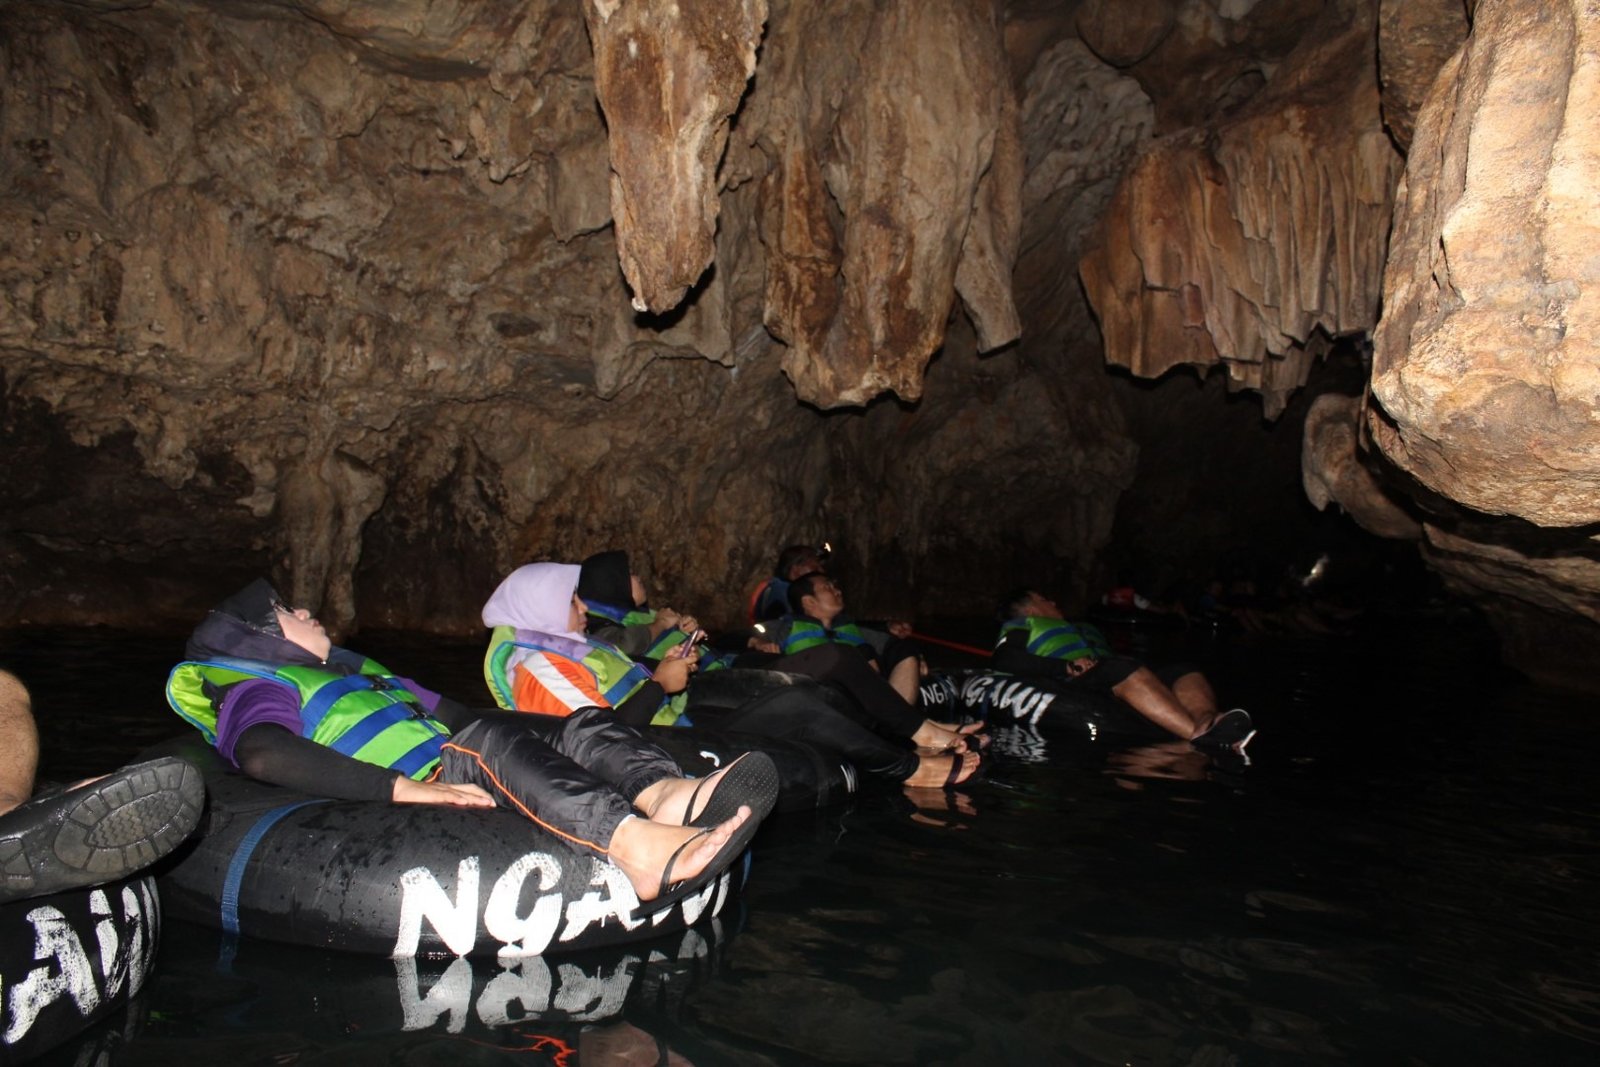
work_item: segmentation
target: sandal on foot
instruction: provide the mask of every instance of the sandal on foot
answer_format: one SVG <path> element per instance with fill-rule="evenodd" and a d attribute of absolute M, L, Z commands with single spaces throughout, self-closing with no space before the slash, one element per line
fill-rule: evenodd
<path fill-rule="evenodd" d="M 771 812 L 779 792 L 779 774 L 770 756 L 760 751 L 750 751 L 735 759 L 718 777 L 703 809 L 695 815 L 695 804 L 702 789 L 715 776 L 708 776 L 699 780 L 691 794 L 686 808 L 683 825 L 705 828 L 717 827 L 735 815 L 740 805 L 750 806 L 753 819 L 759 822 Z"/>
<path fill-rule="evenodd" d="M 1236 707 L 1217 717 L 1205 731 L 1191 740 L 1192 746 L 1202 749 L 1225 750 L 1243 756 L 1247 745 L 1257 732 L 1248 713 Z"/>
<path fill-rule="evenodd" d="M 952 762 L 942 787 L 946 790 L 951 790 L 960 785 L 966 785 L 971 783 L 981 770 L 982 766 L 982 760 L 980 755 L 977 763 L 973 766 L 972 773 L 964 779 L 960 778 L 965 762 L 963 753 L 950 753 Z"/>
<path fill-rule="evenodd" d="M 752 816 L 739 826 L 700 873 L 673 884 L 671 876 L 676 863 L 684 851 L 701 838 L 711 833 L 712 827 L 704 828 L 680 845 L 669 858 L 663 870 L 658 897 L 641 903 L 630 913 L 633 920 L 641 920 L 666 909 L 688 896 L 700 890 L 720 876 L 746 848 L 760 825 L 760 820 L 752 811 Z"/>

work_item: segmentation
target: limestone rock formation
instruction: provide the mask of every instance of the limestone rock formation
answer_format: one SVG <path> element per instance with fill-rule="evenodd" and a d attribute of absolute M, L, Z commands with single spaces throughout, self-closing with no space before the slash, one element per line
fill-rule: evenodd
<path fill-rule="evenodd" d="M 1440 70 L 1465 40 L 1470 27 L 1462 0 L 1380 0 L 1378 20 L 1378 60 L 1384 121 L 1402 152 L 1411 146 L 1417 114 L 1428 90 Z"/>
<path fill-rule="evenodd" d="M 1485 0 L 1476 7 L 1472 37 L 1443 68 L 1419 114 L 1385 278 L 1385 314 L 1376 334 L 1368 430 L 1382 457 L 1458 508 L 1437 509 L 1426 526 L 1427 560 L 1461 592 L 1483 603 L 1520 667 L 1546 679 L 1594 687 L 1592 673 L 1572 670 L 1600 650 L 1600 541 L 1592 535 L 1600 515 L 1600 350 L 1595 339 L 1600 303 L 1600 269 L 1593 252 L 1600 235 L 1600 111 L 1600 74 L 1594 60 L 1600 29 L 1591 4 Z"/>
<path fill-rule="evenodd" d="M 1288 393 L 1301 386 L 1324 339 L 1370 329 L 1376 322 L 1382 257 L 1400 161 L 1380 123 L 1374 68 L 1371 3 L 1330 3 L 1265 89 L 1217 125 L 1164 136 L 1148 148 L 1122 182 L 1082 267 L 1084 284 L 1102 327 L 1107 360 L 1145 377 L 1157 377 L 1176 365 L 1223 363 L 1234 383 L 1261 391 L 1269 416 L 1281 410 Z"/>
<path fill-rule="evenodd" d="M 1600 72 L 1592 57 L 1600 44 L 1600 23 L 1587 3 L 1486 2 L 1479 5 L 1472 39 L 1444 70 L 1419 119 L 1385 282 L 1385 318 L 1377 333 L 1372 389 L 1380 408 L 1371 420 L 1373 439 L 1392 461 L 1433 489 L 1480 512 L 1521 517 L 1542 526 L 1576 526 L 1600 522 L 1600 263 L 1594 256 L 1600 230 Z"/>
<path fill-rule="evenodd" d="M 999 570 L 1052 553 L 1085 573 L 1131 473 L 1132 445 L 1104 399 L 1108 384 L 1084 358 L 1085 385 L 1039 387 L 1036 367 L 1012 355 L 975 359 L 1019 332 L 1010 271 L 1019 247 L 1024 155 L 997 7 L 967 4 L 773 4 L 763 38 L 760 5 L 336 2 L 229 7 L 182 1 L 159 5 L 34 3 L 0 8 L 0 67 L 9 90 L 0 117 L 0 386 L 7 454 L 29 457 L 0 475 L 0 607 L 11 621 L 179 623 L 232 584 L 267 569 L 331 623 L 472 630 L 481 598 L 506 568 L 534 556 L 576 558 L 609 544 L 630 547 L 662 599 L 692 604 L 709 621 L 728 621 L 779 545 L 796 538 L 833 538 L 859 607 L 911 573 L 942 572 L 919 596 L 980 611 L 992 594 L 985 571 L 939 565 L 981 544 Z M 819 379 L 813 400 L 862 404 L 889 385 L 920 393 L 923 367 L 943 345 L 940 398 L 827 417 L 800 403 L 780 367 Z M 787 252 L 805 225 L 834 258 L 815 295 L 783 298 L 780 281 L 806 272 Z M 826 171 L 812 215 L 789 214 L 775 188 Z M 719 145 L 759 37 L 765 63 L 725 153 Z M 652 172 L 640 141 L 680 131 L 674 176 Z M 658 308 L 692 280 L 689 297 L 663 314 L 635 314 L 629 301 L 644 291 Z M 820 342 L 858 363 L 796 371 Z M 633 65 L 628 42 L 686 73 Z M 631 293 L 618 261 L 639 266 Z"/>
<path fill-rule="evenodd" d="M 1016 339 L 1020 329 L 1010 290 L 1018 232 L 1021 167 L 1014 99 L 1007 78 L 997 8 L 964 0 L 901 0 L 865 5 L 836 2 L 786 5 L 763 57 L 763 77 L 750 107 L 752 138 L 770 163 L 762 191 L 761 234 L 767 257 L 766 326 L 789 346 L 783 365 L 801 399 L 822 407 L 863 404 L 888 389 L 907 401 L 921 397 L 923 369 L 941 344 L 958 289 L 977 328 L 980 349 L 992 349 Z"/>
<path fill-rule="evenodd" d="M 611 175 L 611 208 L 623 272 L 632 290 L 634 310 L 661 313 L 674 309 L 711 263 L 719 208 L 717 172 L 727 142 L 729 123 L 755 67 L 757 50 L 767 13 L 766 0 L 585 0 L 584 9 L 595 56 L 595 90 L 607 120 Z"/>
<path fill-rule="evenodd" d="M 1302 476 L 1306 495 L 1320 511 L 1336 503 L 1362 528 L 1383 538 L 1413 540 L 1422 537 L 1422 526 L 1382 484 L 1369 462 L 1360 439 L 1362 398 L 1329 393 L 1314 400 L 1303 427 Z"/>

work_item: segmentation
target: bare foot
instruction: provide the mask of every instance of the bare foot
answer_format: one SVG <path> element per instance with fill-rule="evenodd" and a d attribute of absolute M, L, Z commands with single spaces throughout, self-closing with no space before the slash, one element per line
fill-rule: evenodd
<path fill-rule="evenodd" d="M 666 778 L 654 783 L 639 794 L 635 801 L 635 807 L 642 811 L 650 821 L 676 826 L 686 825 L 694 814 L 704 810 L 722 777 L 734 764 L 729 764 L 702 778 Z M 696 799 L 696 812 L 689 812 L 690 798 Z"/>
<path fill-rule="evenodd" d="M 925 719 L 922 724 L 911 737 L 916 747 L 929 749 L 939 752 L 967 752 L 966 740 L 954 730 Z"/>
<path fill-rule="evenodd" d="M 742 804 L 733 817 L 709 830 L 670 825 L 641 818 L 629 818 L 616 828 L 608 848 L 608 857 L 628 878 L 641 902 L 655 899 L 663 890 L 663 874 L 669 862 L 673 865 L 669 875 L 673 883 L 692 878 L 705 870 L 742 824 L 752 816 L 751 808 Z"/>
<path fill-rule="evenodd" d="M 919 756 L 917 770 L 902 784 L 909 788 L 939 788 L 964 782 L 976 772 L 980 763 L 980 757 L 975 753 L 967 752 L 945 755 Z M 955 769 L 955 777 L 951 778 L 951 769 Z"/>

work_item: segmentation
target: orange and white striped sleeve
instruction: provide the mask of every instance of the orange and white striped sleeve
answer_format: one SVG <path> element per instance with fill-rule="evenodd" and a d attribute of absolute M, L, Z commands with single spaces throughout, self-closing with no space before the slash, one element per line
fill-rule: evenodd
<path fill-rule="evenodd" d="M 513 670 L 513 699 L 516 710 L 564 717 L 582 708 L 591 706 L 610 707 L 600 691 L 594 673 L 582 664 L 566 658 L 539 651 L 520 659 Z"/>

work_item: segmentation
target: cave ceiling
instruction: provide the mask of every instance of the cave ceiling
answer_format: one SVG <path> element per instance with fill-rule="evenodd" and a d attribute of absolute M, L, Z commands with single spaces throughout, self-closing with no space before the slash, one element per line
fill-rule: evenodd
<path fill-rule="evenodd" d="M 1214 370 L 1276 417 L 1333 346 L 1372 343 L 1370 394 L 1307 415 L 1306 492 L 1384 535 L 1412 539 L 1465 591 L 1518 600 L 1515 617 L 1598 619 L 1588 572 L 1597 475 L 1595 366 L 1586 287 L 1594 280 L 1593 13 L 1576 0 L 1060 0 L 664 0 L 84 2 L 0 6 L 0 381 L 9 468 L 0 478 L 0 601 L 14 621 L 123 623 L 190 612 L 228 582 L 267 569 L 335 623 L 467 630 L 498 574 L 524 559 L 629 547 L 657 586 L 724 616 L 782 542 L 823 536 L 848 545 L 860 596 L 907 610 L 975 610 L 1005 580 L 1087 581 L 1138 468 L 1140 449 L 1107 364 L 1153 379 L 1182 366 Z M 1508 71 L 1538 68 L 1537 91 L 1514 93 Z"/>

